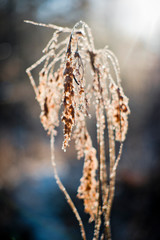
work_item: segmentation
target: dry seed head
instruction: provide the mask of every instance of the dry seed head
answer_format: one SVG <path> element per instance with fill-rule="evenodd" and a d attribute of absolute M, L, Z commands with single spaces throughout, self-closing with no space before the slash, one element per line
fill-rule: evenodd
<path fill-rule="evenodd" d="M 76 115 L 76 126 L 74 132 L 73 137 L 75 140 L 75 147 L 77 151 L 77 158 L 79 159 L 83 157 L 84 156 L 85 144 L 86 140 L 85 137 L 86 125 L 84 116 L 80 111 L 78 112 L 77 110 Z"/>
<path fill-rule="evenodd" d="M 71 58 L 68 58 L 67 62 L 66 63 L 66 67 L 64 71 L 64 78 L 65 76 L 64 83 L 64 100 L 63 105 L 64 103 L 64 108 L 62 117 L 62 121 L 64 124 L 64 140 L 62 148 L 65 152 L 69 142 L 71 139 L 71 134 L 75 119 L 74 99 L 74 95 L 73 76 L 73 71 Z"/>
<path fill-rule="evenodd" d="M 62 66 L 57 73 L 53 75 L 51 73 L 48 75 L 47 69 L 42 69 L 42 70 L 39 75 L 39 79 L 38 94 L 37 99 L 40 104 L 41 108 L 41 113 L 40 118 L 42 123 L 44 127 L 48 132 L 49 133 L 54 130 L 54 131 L 56 135 L 56 133 L 54 129 L 59 125 L 59 119 L 58 115 L 60 107 L 62 95 L 62 76 L 63 78 L 62 71 L 63 71 Z"/>
<path fill-rule="evenodd" d="M 78 189 L 78 198 L 82 199 L 84 200 L 84 204 L 85 212 L 91 215 L 89 220 L 90 222 L 94 220 L 95 220 L 97 214 L 98 200 L 97 184 L 96 177 L 96 172 L 98 164 L 96 156 L 96 151 L 94 147 L 92 146 L 92 142 L 88 132 L 85 132 L 84 141 L 85 139 L 84 151 L 85 157 L 84 162 L 83 175 L 81 179 L 80 180 L 81 183 Z"/>
<path fill-rule="evenodd" d="M 118 141 L 122 142 L 125 140 L 127 131 L 128 129 L 128 115 L 130 112 L 130 110 L 128 106 L 128 99 L 124 94 L 122 88 L 117 86 L 115 83 L 113 84 L 114 83 L 110 84 L 110 90 L 112 97 L 111 104 L 109 112 L 111 116 L 113 125 L 115 129 L 115 139 Z"/>

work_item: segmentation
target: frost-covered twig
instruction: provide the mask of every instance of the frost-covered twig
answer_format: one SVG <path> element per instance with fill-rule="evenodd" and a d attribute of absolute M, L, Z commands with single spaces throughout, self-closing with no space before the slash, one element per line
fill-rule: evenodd
<path fill-rule="evenodd" d="M 72 138 L 75 140 L 75 147 L 78 159 L 84 157 L 84 162 L 83 175 L 80 181 L 77 197 L 83 200 L 85 212 L 90 215 L 89 221 L 95 221 L 95 227 L 93 237 L 94 240 L 103 239 L 111 240 L 110 223 L 110 218 L 111 208 L 114 196 L 116 171 L 122 152 L 123 143 L 126 137 L 128 126 L 128 115 L 130 112 L 128 105 L 128 99 L 125 95 L 121 86 L 120 69 L 118 61 L 115 55 L 107 47 L 99 50 L 95 49 L 91 30 L 87 24 L 82 21 L 76 23 L 73 29 L 57 26 L 53 24 L 48 24 L 38 23 L 27 20 L 24 22 L 53 29 L 53 35 L 47 44 L 43 51 L 43 55 L 39 60 L 26 70 L 41 108 L 41 122 L 45 129 L 51 137 L 51 156 L 54 173 L 58 185 L 64 194 L 79 223 L 81 229 L 82 239 L 86 239 L 83 223 L 79 214 L 74 204 L 58 176 L 54 159 L 54 138 L 57 133 L 56 129 L 59 125 L 59 115 L 61 115 L 61 120 L 64 125 L 64 140 L 61 148 L 66 151 Z M 92 138 L 88 130 L 86 119 L 90 116 L 89 112 L 89 108 L 91 104 L 95 106 L 96 117 L 97 143 L 98 149 L 96 150 L 92 142 Z M 39 75 L 39 81 L 35 80 L 32 74 L 33 69 L 42 66 Z M 109 143 L 109 159 L 107 164 L 106 155 L 106 150 L 107 140 Z M 90 75 L 93 81 L 90 83 L 86 74 L 88 67 L 90 70 Z M 120 143 L 119 153 L 116 155 L 116 141 Z M 105 128 L 108 128 L 108 136 L 105 135 Z M 103 231 L 100 237 L 100 227 Z M 63 105 L 63 109 L 61 111 L 61 105 Z"/>

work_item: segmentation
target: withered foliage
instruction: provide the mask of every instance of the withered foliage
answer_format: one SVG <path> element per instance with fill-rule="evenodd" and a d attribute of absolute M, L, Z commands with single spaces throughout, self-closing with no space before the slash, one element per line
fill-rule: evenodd
<path fill-rule="evenodd" d="M 51 153 L 54 172 L 57 183 L 64 194 L 80 225 L 82 238 L 86 239 L 85 229 L 79 214 L 74 204 L 58 176 L 54 156 L 54 137 L 57 133 L 55 128 L 59 126 L 59 116 L 64 125 L 64 139 L 62 148 L 65 152 L 72 137 L 75 141 L 75 148 L 77 151 L 77 159 L 84 158 L 83 176 L 80 180 L 77 197 L 84 201 L 84 211 L 90 215 L 89 221 L 95 221 L 95 226 L 93 239 L 111 239 L 110 226 L 110 213 L 114 195 L 116 171 L 122 152 L 123 143 L 125 139 L 128 128 L 128 115 L 130 112 L 128 105 L 128 99 L 124 94 L 121 84 L 119 63 L 115 55 L 109 50 L 107 46 L 96 51 L 91 31 L 87 24 L 81 21 L 76 24 L 73 29 L 65 28 L 50 24 L 49 25 L 27 21 L 26 22 L 36 25 L 47 27 L 53 29 L 53 36 L 43 51 L 44 55 L 39 60 L 26 70 L 36 95 L 36 98 L 40 105 L 41 111 L 40 119 L 45 129 L 51 137 Z M 86 119 L 90 119 L 90 112 L 95 106 L 97 141 L 97 149 L 93 146 L 91 136 L 87 128 Z M 39 65 L 43 67 L 39 73 L 39 82 L 35 81 L 31 73 Z M 107 153 L 106 154 L 107 144 L 109 145 L 109 159 L 106 159 Z M 116 141 L 119 142 L 119 150 L 117 153 L 115 145 Z M 102 232 L 100 237 L 100 228 L 102 224 Z"/>

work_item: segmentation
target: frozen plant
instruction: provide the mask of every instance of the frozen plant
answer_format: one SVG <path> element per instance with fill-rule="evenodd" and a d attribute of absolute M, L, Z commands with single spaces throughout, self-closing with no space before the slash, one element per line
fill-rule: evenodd
<path fill-rule="evenodd" d="M 121 84 L 119 63 L 115 55 L 109 50 L 107 46 L 96 51 L 91 31 L 87 24 L 81 21 L 75 24 L 73 29 L 58 26 L 51 24 L 43 24 L 30 21 L 24 21 L 28 23 L 53 29 L 53 35 L 47 44 L 43 51 L 43 55 L 39 60 L 26 70 L 36 95 L 36 98 L 40 105 L 41 111 L 40 119 L 43 126 L 50 136 L 51 140 L 51 156 L 54 173 L 58 185 L 64 194 L 79 223 L 81 231 L 82 239 L 86 239 L 85 229 L 81 218 L 74 204 L 58 176 L 54 156 L 54 138 L 57 133 L 56 129 L 59 125 L 59 114 L 64 125 L 64 140 L 62 144 L 62 148 L 65 152 L 69 144 L 70 140 L 74 139 L 78 159 L 83 158 L 84 160 L 83 175 L 80 180 L 77 197 L 83 200 L 85 212 L 90 215 L 89 222 L 95 222 L 93 237 L 94 240 L 103 239 L 111 240 L 110 225 L 110 214 L 114 196 L 116 171 L 122 153 L 123 143 L 126 137 L 128 126 L 128 115 L 130 112 L 128 105 L 128 99 L 124 94 Z M 97 149 L 93 146 L 91 136 L 87 128 L 86 119 L 90 117 L 90 107 L 95 107 L 97 140 Z M 31 73 L 38 65 L 43 65 L 39 75 L 39 81 L 37 85 Z M 116 141 L 120 143 L 118 153 L 116 150 Z M 109 154 L 106 153 L 107 145 L 107 141 L 109 146 Z M 100 227 L 102 230 L 100 234 Z"/>

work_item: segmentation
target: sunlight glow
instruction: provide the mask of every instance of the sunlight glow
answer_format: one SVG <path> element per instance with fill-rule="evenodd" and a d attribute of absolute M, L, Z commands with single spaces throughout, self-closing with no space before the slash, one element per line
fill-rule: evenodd
<path fill-rule="evenodd" d="M 154 33 L 160 23 L 160 1 L 156 0 L 137 0 L 131 1 L 125 0 L 121 0 L 117 2 L 115 12 L 116 10 L 115 17 L 115 21 L 120 27 L 124 29 L 128 32 L 132 34 L 137 34 L 141 36 L 142 37 L 147 37 L 151 34 L 155 34 Z"/>

